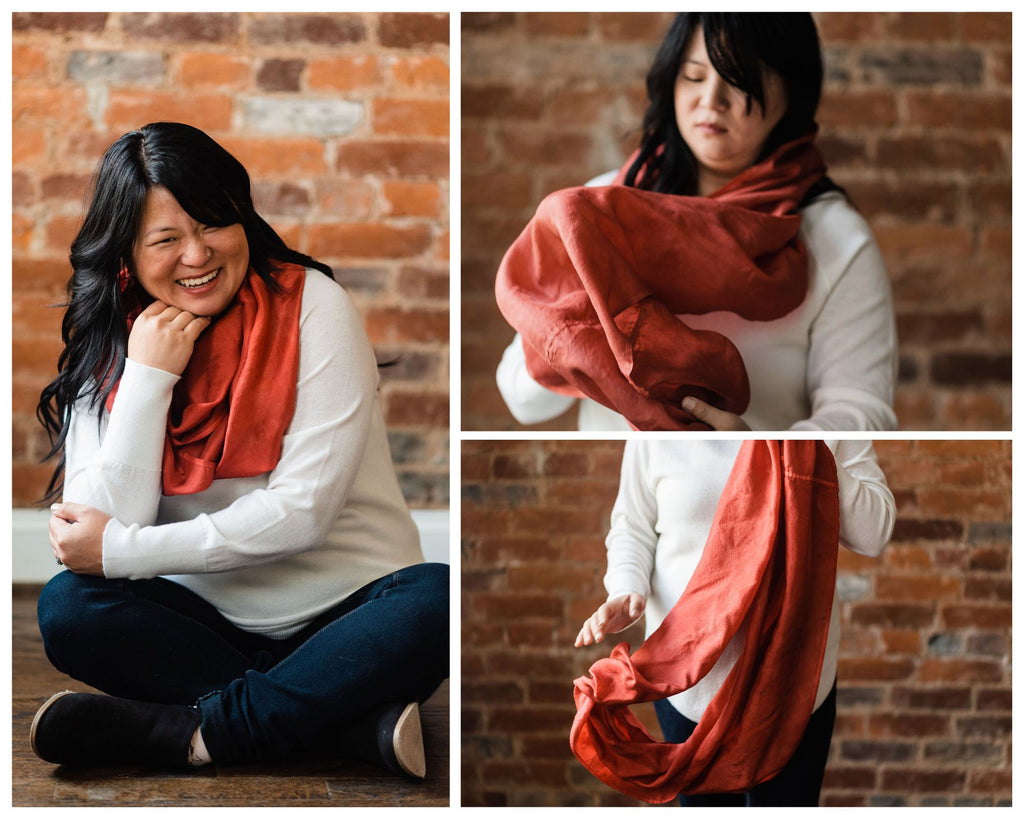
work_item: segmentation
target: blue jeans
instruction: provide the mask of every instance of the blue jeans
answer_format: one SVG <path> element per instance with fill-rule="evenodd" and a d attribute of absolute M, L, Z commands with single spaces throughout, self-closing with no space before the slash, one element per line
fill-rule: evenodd
<path fill-rule="evenodd" d="M 332 751 L 337 756 L 345 751 L 337 742 L 347 728 L 381 705 L 425 700 L 449 674 L 449 567 L 441 563 L 410 566 L 371 582 L 289 638 L 278 640 L 239 630 L 202 598 L 168 579 L 111 580 L 62 572 L 45 585 L 38 602 L 38 620 L 47 657 L 57 669 L 108 694 L 139 700 L 200 706 L 203 738 L 216 763 L 285 759 Z"/>
<path fill-rule="evenodd" d="M 679 795 L 680 806 L 817 806 L 827 761 L 836 714 L 836 684 L 831 690 L 821 705 L 812 714 L 799 745 L 787 765 L 772 779 L 754 787 L 748 793 Z M 682 715 L 666 700 L 655 702 L 655 711 L 666 742 L 683 743 L 696 728 L 696 724 Z"/>

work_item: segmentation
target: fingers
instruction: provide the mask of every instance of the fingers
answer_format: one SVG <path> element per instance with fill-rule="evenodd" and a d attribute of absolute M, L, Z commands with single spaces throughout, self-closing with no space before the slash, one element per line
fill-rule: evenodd
<path fill-rule="evenodd" d="M 53 516 L 69 523 L 79 520 L 89 507 L 81 504 L 70 502 L 52 503 L 50 510 Z"/>
<path fill-rule="evenodd" d="M 681 404 L 682 408 L 699 420 L 704 422 L 717 431 L 739 431 L 748 430 L 749 426 L 737 415 L 716 408 L 705 402 L 693 397 L 686 397 Z"/>
<path fill-rule="evenodd" d="M 154 300 L 140 313 L 140 317 L 143 316 L 152 317 L 159 316 L 162 312 L 168 308 L 167 304 L 158 300 Z"/>

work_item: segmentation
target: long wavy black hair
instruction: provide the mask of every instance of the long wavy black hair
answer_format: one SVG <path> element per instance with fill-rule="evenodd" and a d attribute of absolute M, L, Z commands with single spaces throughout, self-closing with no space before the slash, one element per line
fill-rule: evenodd
<path fill-rule="evenodd" d="M 783 82 L 788 102 L 788 109 L 767 138 L 757 161 L 763 160 L 784 143 L 816 131 L 815 115 L 821 97 L 823 70 L 820 44 L 815 24 L 810 13 L 695 13 L 680 13 L 673 22 L 656 55 L 646 80 L 649 104 L 644 116 L 639 154 L 626 173 L 625 184 L 664 193 L 694 195 L 698 193 L 698 163 L 678 130 L 674 100 L 675 87 L 686 45 L 697 29 L 701 27 L 709 57 L 714 68 L 725 81 L 747 95 L 748 113 L 754 100 L 765 109 L 764 67 L 776 72 Z M 837 186 L 826 178 L 810 190 L 803 203 Z"/>
<path fill-rule="evenodd" d="M 91 201 L 83 223 L 71 246 L 70 259 L 72 270 L 62 326 L 63 350 L 58 360 L 58 375 L 41 393 L 36 415 L 49 435 L 51 448 L 45 459 L 61 455 L 47 489 L 46 500 L 55 497 L 61 489 L 65 444 L 74 403 L 88 397 L 92 408 L 100 407 L 123 372 L 127 346 L 127 316 L 130 309 L 152 301 L 131 276 L 129 288 L 122 290 L 118 274 L 123 268 L 133 274 L 133 251 L 148 191 L 156 186 L 165 187 L 192 218 L 203 225 L 219 227 L 242 224 L 249 247 L 250 266 L 273 289 L 277 289 L 274 274 L 277 262 L 294 263 L 317 269 L 333 279 L 332 268 L 290 248 L 254 209 L 249 176 L 242 164 L 209 136 L 197 128 L 181 123 L 156 122 L 121 136 L 106 152 L 93 179 Z"/>

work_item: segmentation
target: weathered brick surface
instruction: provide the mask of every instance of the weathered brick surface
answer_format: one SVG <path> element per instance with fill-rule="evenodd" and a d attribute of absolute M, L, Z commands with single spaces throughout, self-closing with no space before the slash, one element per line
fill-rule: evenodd
<path fill-rule="evenodd" d="M 203 128 L 243 162 L 252 176 L 258 207 L 288 243 L 331 264 L 371 326 L 371 338 L 381 358 L 400 362 L 382 373 L 382 386 L 403 489 L 414 506 L 445 506 L 448 500 L 448 15 L 351 13 L 18 13 L 13 15 L 12 151 L 14 352 L 13 436 L 15 505 L 30 505 L 41 496 L 48 470 L 37 463 L 48 447 L 33 414 L 38 392 L 55 372 L 61 311 L 47 307 L 64 298 L 69 244 L 80 223 L 86 188 L 104 149 L 122 133 L 155 120 L 182 120 Z"/>
<path fill-rule="evenodd" d="M 900 528 L 879 560 L 841 550 L 838 576 L 842 625 L 838 686 L 838 716 L 822 798 L 822 805 L 998 805 L 1010 800 L 1011 659 L 1010 650 L 1011 579 L 1010 442 L 998 441 L 936 441 L 878 441 L 879 460 L 897 499 Z M 577 650 L 571 646 L 581 623 L 603 599 L 604 537 L 617 488 L 622 442 L 582 441 L 464 441 L 462 445 L 462 541 L 463 805 L 635 805 L 593 779 L 572 757 L 566 738 L 574 711 L 570 683 L 621 639 L 637 647 L 643 634 L 637 626 L 594 649 Z M 939 520 L 921 499 L 937 492 L 946 497 L 947 507 Z M 636 710 L 656 736 L 657 730 L 649 705 Z M 999 498 L 980 508 L 973 498 L 980 491 Z"/>
<path fill-rule="evenodd" d="M 895 406 L 902 430 L 1009 430 L 1011 409 L 1010 336 L 1010 14 L 1004 13 L 832 13 L 816 13 L 828 73 L 819 115 L 821 146 L 835 181 L 846 188 L 875 231 L 890 274 L 900 335 L 900 371 Z M 464 355 L 462 420 L 465 429 L 518 429 L 496 392 L 493 373 L 512 332 L 492 306 L 494 276 L 503 254 L 546 194 L 620 166 L 634 145 L 644 106 L 644 77 L 671 15 L 665 14 L 579 13 L 465 13 L 462 17 L 462 274 Z M 573 416 L 540 427 L 564 429 L 576 425 Z"/>

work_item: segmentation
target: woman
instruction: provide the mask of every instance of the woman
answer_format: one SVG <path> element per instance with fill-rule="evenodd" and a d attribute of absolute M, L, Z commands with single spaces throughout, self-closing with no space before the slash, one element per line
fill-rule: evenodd
<path fill-rule="evenodd" d="M 601 642 L 606 635 L 620 632 L 645 615 L 645 647 L 650 654 L 653 636 L 675 611 L 675 628 L 692 629 L 696 648 L 682 653 L 688 656 L 710 651 L 709 669 L 690 686 L 676 685 L 678 692 L 654 704 L 667 743 L 685 743 L 703 719 L 730 721 L 721 713 L 732 706 L 739 716 L 758 707 L 751 691 L 726 703 L 718 695 L 736 682 L 732 670 L 749 661 L 768 685 L 783 686 L 780 711 L 795 710 L 801 696 L 811 717 L 791 728 L 793 749 L 780 770 L 767 781 L 746 783 L 744 792 L 723 794 L 698 788 L 699 793 L 680 796 L 683 805 L 817 805 L 835 717 L 836 675 L 839 634 L 839 601 L 835 594 L 835 539 L 819 544 L 797 543 L 783 561 L 802 559 L 818 548 L 832 563 L 817 576 L 799 571 L 792 606 L 810 606 L 795 615 L 800 625 L 813 617 L 812 595 L 818 592 L 821 648 L 811 656 L 813 671 L 802 681 L 791 652 L 780 675 L 765 669 L 767 637 L 759 640 L 753 606 L 732 638 L 724 638 L 717 661 L 712 646 L 725 602 L 708 605 L 698 596 L 713 591 L 727 601 L 747 564 L 758 559 L 756 527 L 768 519 L 767 509 L 745 517 L 749 497 L 770 481 L 754 471 L 742 448 L 768 447 L 768 442 L 674 440 L 626 442 L 620 486 L 608 537 L 607 600 L 584 623 L 575 641 L 577 647 Z M 818 447 L 818 468 L 836 476 L 824 490 L 838 496 L 834 536 L 846 549 L 877 557 L 890 539 L 896 508 L 869 441 L 785 442 L 782 447 Z M 812 498 L 807 508 L 787 507 L 784 526 L 806 525 L 809 536 L 817 539 L 829 524 L 812 518 L 822 506 L 822 498 Z M 738 560 L 718 551 L 722 530 L 739 524 Z M 695 780 L 721 778 L 721 760 Z M 724 562 L 721 571 L 724 584 L 711 582 L 715 559 Z M 780 624 L 789 604 L 783 602 L 774 633 L 786 635 Z M 799 477 L 795 490 L 812 485 L 813 477 Z M 774 727 L 767 738 L 770 746 L 781 741 Z M 681 616 L 683 605 L 694 604 L 697 610 Z M 811 576 L 823 578 L 814 588 L 806 587 Z M 797 640 L 810 643 L 810 638 L 801 634 Z"/>
<path fill-rule="evenodd" d="M 63 467 L 63 502 L 52 505 L 50 544 L 64 571 L 48 582 L 39 599 L 39 624 L 48 658 L 59 670 L 112 696 L 57 693 L 37 713 L 30 732 L 34 751 L 48 761 L 70 765 L 127 763 L 176 768 L 322 755 L 359 756 L 421 778 L 424 764 L 417 706 L 448 676 L 448 566 L 423 563 L 417 533 L 393 471 L 379 402 L 377 365 L 357 313 L 327 266 L 289 248 L 254 210 L 248 174 L 238 161 L 200 130 L 177 123 L 154 123 L 118 138 L 100 163 L 91 204 L 71 251 L 72 272 L 58 376 L 42 393 L 38 413 L 62 459 L 50 487 L 56 495 Z"/>
<path fill-rule="evenodd" d="M 891 407 L 897 354 L 888 275 L 868 226 L 828 177 L 812 139 L 823 76 L 817 32 L 810 14 L 683 13 L 673 23 L 647 77 L 649 101 L 639 150 L 620 171 L 549 198 L 503 260 L 496 285 L 499 307 L 518 332 L 497 369 L 498 387 L 514 417 L 525 424 L 549 420 L 579 402 L 580 430 L 665 429 L 891 429 L 897 423 Z"/>

